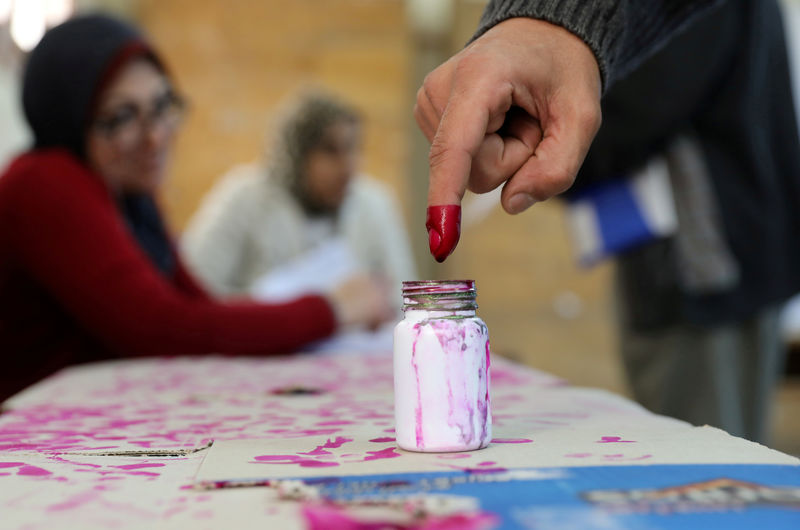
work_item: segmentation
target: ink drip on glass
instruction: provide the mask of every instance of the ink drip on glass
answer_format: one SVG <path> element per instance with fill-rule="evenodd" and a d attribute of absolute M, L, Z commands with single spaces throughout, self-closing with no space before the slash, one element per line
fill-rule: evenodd
<path fill-rule="evenodd" d="M 429 452 L 469 451 L 486 447 L 491 439 L 491 418 L 489 388 L 490 351 L 487 325 L 476 315 L 476 290 L 473 280 L 419 281 L 403 282 L 404 318 L 394 329 L 394 371 L 396 440 L 400 448 L 412 451 Z"/>

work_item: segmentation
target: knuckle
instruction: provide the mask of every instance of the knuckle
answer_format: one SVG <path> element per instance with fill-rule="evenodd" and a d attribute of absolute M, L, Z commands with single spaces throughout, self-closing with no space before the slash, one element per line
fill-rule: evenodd
<path fill-rule="evenodd" d="M 450 151 L 445 144 L 441 140 L 438 134 L 433 139 L 428 155 L 428 161 L 431 168 L 434 168 L 444 166 L 450 156 Z"/>

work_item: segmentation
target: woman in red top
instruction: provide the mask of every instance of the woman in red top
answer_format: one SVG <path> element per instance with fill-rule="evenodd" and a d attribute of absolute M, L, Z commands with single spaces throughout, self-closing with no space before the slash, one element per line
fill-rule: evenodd
<path fill-rule="evenodd" d="M 14 160 L 0 179 L 0 400 L 66 365 L 123 356 L 218 353 L 261 354 L 288 352 L 332 333 L 338 325 L 377 324 L 389 314 L 384 298 L 367 279 L 351 280 L 327 296 L 306 296 L 285 304 L 223 303 L 212 300 L 187 272 L 168 236 L 153 197 L 161 181 L 183 107 L 161 62 L 135 28 L 104 15 L 78 17 L 50 30 L 29 56 L 23 83 L 23 109 L 35 136 L 35 147 Z"/>

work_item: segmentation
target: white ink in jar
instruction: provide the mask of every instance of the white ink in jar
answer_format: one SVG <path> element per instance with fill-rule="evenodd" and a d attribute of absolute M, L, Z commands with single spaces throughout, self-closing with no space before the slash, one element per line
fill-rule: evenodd
<path fill-rule="evenodd" d="M 417 281 L 403 282 L 404 318 L 394 329 L 394 375 L 396 440 L 399 447 L 410 451 L 431 452 L 467 451 L 486 447 L 491 439 L 491 418 L 489 388 L 490 349 L 487 325 L 476 315 L 476 292 L 473 280 L 452 281 Z"/>

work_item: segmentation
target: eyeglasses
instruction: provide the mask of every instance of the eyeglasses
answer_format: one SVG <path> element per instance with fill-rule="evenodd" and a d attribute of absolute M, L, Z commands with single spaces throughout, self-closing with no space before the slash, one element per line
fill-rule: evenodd
<path fill-rule="evenodd" d="M 151 102 L 147 110 L 134 103 L 121 104 L 109 113 L 96 119 L 92 125 L 103 136 L 123 147 L 130 147 L 136 144 L 143 138 L 145 133 L 156 127 L 160 127 L 173 131 L 181 122 L 186 110 L 187 104 L 181 96 L 172 90 L 168 90 Z"/>

